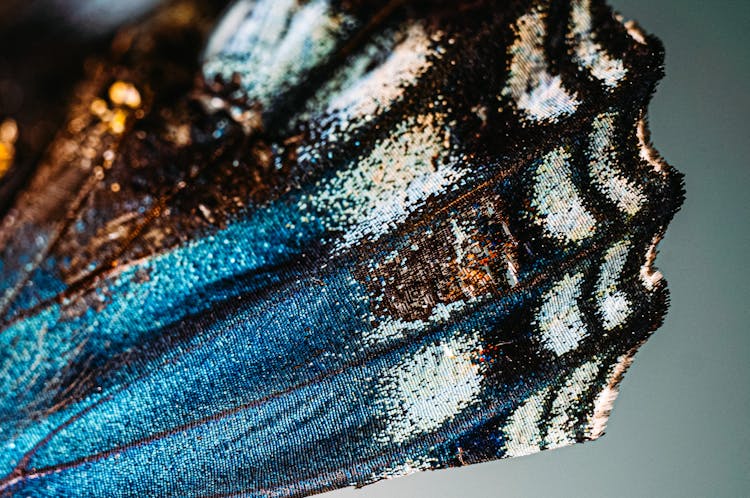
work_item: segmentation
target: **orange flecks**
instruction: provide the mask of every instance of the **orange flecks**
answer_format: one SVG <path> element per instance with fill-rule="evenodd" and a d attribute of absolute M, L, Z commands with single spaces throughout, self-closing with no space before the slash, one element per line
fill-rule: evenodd
<path fill-rule="evenodd" d="M 91 103 L 89 107 L 90 112 L 101 120 L 106 125 L 112 133 L 119 135 L 125 131 L 128 117 L 130 113 L 128 110 L 121 108 L 110 109 L 104 99 L 96 98 Z M 127 98 L 127 96 L 118 95 L 123 92 L 119 91 L 114 92 L 119 97 L 123 99 Z M 110 96 L 113 94 L 112 89 L 113 85 L 110 89 Z M 120 102 L 121 100 L 116 101 L 112 99 L 114 103 Z M 140 103 L 140 96 L 138 100 Z"/>
<path fill-rule="evenodd" d="M 109 126 L 112 132 L 116 134 L 122 134 L 125 130 L 126 124 L 128 116 L 128 113 L 120 109 L 115 110 L 110 121 L 109 122 Z"/>

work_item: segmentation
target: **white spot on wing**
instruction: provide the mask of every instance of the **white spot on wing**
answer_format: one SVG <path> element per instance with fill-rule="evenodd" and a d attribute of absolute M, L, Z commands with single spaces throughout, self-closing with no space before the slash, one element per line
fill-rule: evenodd
<path fill-rule="evenodd" d="M 508 419 L 502 431 L 505 437 L 505 456 L 510 457 L 524 456 L 538 452 L 542 444 L 542 437 L 539 426 L 544 413 L 544 404 L 551 388 L 545 388 L 530 397 L 519 406 Z"/>
<path fill-rule="evenodd" d="M 501 94 L 511 97 L 516 103 L 517 107 L 525 112 L 531 120 L 541 121 L 575 113 L 579 103 L 574 96 L 567 92 L 559 76 L 552 76 L 549 72 L 544 50 L 544 38 L 546 34 L 545 17 L 541 12 L 533 12 L 520 17 L 516 24 L 516 39 L 510 48 L 510 73 L 506 85 Z"/>
<path fill-rule="evenodd" d="M 571 275 L 567 274 L 549 290 L 544 295 L 543 302 L 536 315 L 534 322 L 538 325 L 542 343 L 550 350 L 560 356 L 577 347 L 579 343 L 588 333 L 577 301 L 580 297 L 582 283 L 584 278 L 582 272 Z"/>
<path fill-rule="evenodd" d="M 321 185 L 321 190 L 314 195 L 301 200 L 301 209 L 305 209 L 308 202 L 327 215 L 330 231 L 346 230 L 340 247 L 348 247 L 367 235 L 375 241 L 384 233 L 403 220 L 429 197 L 440 192 L 463 176 L 463 171 L 442 164 L 449 153 L 449 137 L 447 129 L 442 125 L 442 115 L 430 114 L 407 119 L 396 126 L 391 135 L 377 144 L 367 157 L 356 159 L 356 167 L 343 171 Z"/>
<path fill-rule="evenodd" d="M 379 386 L 379 398 L 378 403 L 382 405 L 387 426 L 380 438 L 385 441 L 402 442 L 420 434 L 426 433 L 438 428 L 475 402 L 480 391 L 482 376 L 479 366 L 474 361 L 479 344 L 478 334 L 474 333 L 461 337 L 455 337 L 435 345 L 426 346 L 391 369 L 385 374 Z"/>
<path fill-rule="evenodd" d="M 395 318 L 389 317 L 382 319 L 378 326 L 367 333 L 363 338 L 365 342 L 369 345 L 381 344 L 403 339 L 410 334 L 425 330 L 429 327 L 448 321 L 452 315 L 462 310 L 475 299 L 459 300 L 448 304 L 442 303 L 436 303 L 429 317 L 425 320 L 414 320 L 410 321 L 399 318 Z"/>
<path fill-rule="evenodd" d="M 434 43 L 427 35 L 421 25 L 415 24 L 409 27 L 405 40 L 395 47 L 387 59 L 373 70 L 352 82 L 330 101 L 327 112 L 340 120 L 339 126 L 346 128 L 350 122 L 355 123 L 365 117 L 387 109 L 394 103 L 401 99 L 405 88 L 414 85 L 431 65 L 429 58 L 439 54 L 430 46 Z"/>
<path fill-rule="evenodd" d="M 596 293 L 600 315 L 604 329 L 611 330 L 620 325 L 632 314 L 631 303 L 623 291 L 618 290 L 619 279 L 626 261 L 630 247 L 630 242 L 623 240 L 614 244 L 607 252 L 600 270 Z"/>
<path fill-rule="evenodd" d="M 618 155 L 617 147 L 613 142 L 613 135 L 617 115 L 613 113 L 605 113 L 596 117 L 593 122 L 593 129 L 589 136 L 589 144 L 588 153 L 590 160 L 589 167 L 593 179 L 606 196 L 616 203 L 621 210 L 630 216 L 634 216 L 646 202 L 646 198 L 641 189 L 619 173 L 617 169 Z"/>
<path fill-rule="evenodd" d="M 563 148 L 558 148 L 544 156 L 537 167 L 531 204 L 539 216 L 534 221 L 543 227 L 550 236 L 566 241 L 579 242 L 591 236 L 595 230 L 596 220 L 586 209 L 580 196 L 571 178 L 569 166 L 570 155 Z"/>
<path fill-rule="evenodd" d="M 234 5 L 225 16 L 207 47 L 203 71 L 209 81 L 217 74 L 228 80 L 236 73 L 240 75 L 243 88 L 250 98 L 266 105 L 279 91 L 299 83 L 305 72 L 321 62 L 333 52 L 337 44 L 337 33 L 348 20 L 332 12 L 328 0 L 315 0 L 299 5 L 297 0 L 261 0 L 257 2 L 242 1 Z"/>
<path fill-rule="evenodd" d="M 605 51 L 603 47 L 593 40 L 593 36 L 590 0 L 573 0 L 572 5 L 571 19 L 569 29 L 569 35 L 574 43 L 574 60 L 582 67 L 587 69 L 594 77 L 603 82 L 605 86 L 612 88 L 617 87 L 627 72 L 622 61 L 613 57 Z"/>

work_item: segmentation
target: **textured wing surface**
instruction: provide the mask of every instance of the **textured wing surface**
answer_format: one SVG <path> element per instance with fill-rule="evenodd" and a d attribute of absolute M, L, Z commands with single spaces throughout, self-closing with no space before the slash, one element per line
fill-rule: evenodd
<path fill-rule="evenodd" d="M 599 0 L 545 1 L 409 2 L 240 0 L 215 21 L 206 1 L 174 2 L 116 38 L 111 58 L 90 64 L 62 129 L 27 189 L 21 193 L 0 228 L 0 372 L 0 493 L 10 496 L 298 496 L 410 473 L 521 455 L 597 438 L 603 433 L 617 387 L 637 348 L 660 324 L 668 302 L 665 283 L 653 264 L 657 244 L 682 199 L 681 177 L 649 146 L 645 109 L 661 74 L 661 43 L 617 17 Z"/>

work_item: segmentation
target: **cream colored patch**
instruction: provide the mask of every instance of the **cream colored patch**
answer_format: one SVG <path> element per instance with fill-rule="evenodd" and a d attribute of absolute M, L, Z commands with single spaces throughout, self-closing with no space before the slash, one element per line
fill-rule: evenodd
<path fill-rule="evenodd" d="M 400 443 L 438 428 L 450 420 L 468 406 L 476 402 L 481 388 L 482 374 L 475 360 L 480 343 L 478 333 L 472 333 L 465 336 L 452 338 L 435 345 L 425 346 L 385 373 L 378 387 L 379 397 L 377 403 L 381 405 L 387 425 L 385 432 L 379 436 L 380 441 Z"/>
<path fill-rule="evenodd" d="M 541 12 L 533 12 L 520 17 L 515 25 L 516 39 L 510 48 L 510 71 L 506 86 L 502 91 L 502 95 L 512 97 L 518 108 L 526 113 L 527 117 L 535 121 L 542 121 L 573 114 L 579 105 L 575 95 L 570 93 L 565 89 L 560 76 L 553 76 L 549 73 L 547 60 L 544 51 L 544 39 L 546 35 L 545 14 Z"/>
<path fill-rule="evenodd" d="M 247 20 L 253 11 L 258 12 L 261 8 L 256 0 L 236 0 L 224 14 L 219 22 L 214 28 L 208 40 L 202 56 L 204 61 L 212 58 L 223 52 L 242 49 L 238 45 L 245 45 L 252 42 L 258 30 L 258 23 L 248 24 Z M 292 3 L 283 1 L 265 2 L 265 9 L 275 4 L 280 7 L 288 6 Z"/>
<path fill-rule="evenodd" d="M 574 60 L 582 67 L 587 69 L 594 77 L 603 82 L 606 87 L 615 88 L 626 75 L 627 71 L 622 61 L 613 57 L 605 51 L 601 45 L 593 40 L 594 33 L 592 28 L 591 7 L 591 0 L 573 0 L 572 5 L 571 18 L 569 28 L 569 37 L 574 44 Z"/>
<path fill-rule="evenodd" d="M 646 120 L 642 118 L 638 121 L 637 130 L 637 135 L 640 153 L 640 157 L 645 161 L 656 171 L 663 174 L 666 172 L 666 165 L 664 161 L 656 150 L 651 144 L 650 140 L 650 136 Z"/>
<path fill-rule="evenodd" d="M 426 320 L 418 320 L 408 321 L 401 318 L 394 319 L 390 317 L 383 319 L 377 327 L 366 333 L 363 339 L 370 346 L 403 339 L 410 334 L 425 330 L 429 327 L 448 321 L 453 314 L 463 309 L 470 303 L 476 301 L 476 299 L 454 301 L 448 304 L 438 303 L 433 307 L 430 317 Z"/>
<path fill-rule="evenodd" d="M 647 44 L 646 36 L 642 29 L 638 25 L 638 24 L 631 20 L 625 22 L 624 25 L 629 35 L 638 43 L 643 45 Z M 617 19 L 621 22 L 624 20 L 621 17 Z"/>
<path fill-rule="evenodd" d="M 594 233 L 596 226 L 596 218 L 585 209 L 583 201 L 572 180 L 569 165 L 570 155 L 564 148 L 560 147 L 545 155 L 537 167 L 531 205 L 538 215 L 534 220 L 537 224 L 541 225 L 549 236 L 565 241 L 577 243 L 589 237 Z"/>
<path fill-rule="evenodd" d="M 545 439 L 546 446 L 551 449 L 576 443 L 577 417 L 576 411 L 581 407 L 582 398 L 590 389 L 599 371 L 599 361 L 590 361 L 580 366 L 566 379 L 565 383 L 557 392 L 557 396 L 553 402 L 551 410 L 551 418 L 549 422 L 549 427 Z"/>
<path fill-rule="evenodd" d="M 535 322 L 539 328 L 541 340 L 545 347 L 560 356 L 576 348 L 580 342 L 588 333 L 582 317 L 580 308 L 577 301 L 581 294 L 581 287 L 584 277 L 582 273 L 566 274 L 566 275 L 549 290 L 544 294 L 543 303 L 535 315 Z"/>
<path fill-rule="evenodd" d="M 657 235 L 653 240 L 646 253 L 644 264 L 640 267 L 640 274 L 641 280 L 645 288 L 650 291 L 654 289 L 663 278 L 663 274 L 659 271 L 654 269 L 653 266 L 656 256 L 656 249 L 660 239 Z"/>
<path fill-rule="evenodd" d="M 326 112 L 340 120 L 340 126 L 344 128 L 385 110 L 402 99 L 405 89 L 416 84 L 419 79 L 431 65 L 431 58 L 439 56 L 439 52 L 432 47 L 441 35 L 439 34 L 430 38 L 420 24 L 413 24 L 409 29 L 403 42 L 396 46 L 384 62 L 368 73 L 353 81 L 330 101 Z"/>
<path fill-rule="evenodd" d="M 505 457 L 512 457 L 523 456 L 539 452 L 543 443 L 541 431 L 539 426 L 544 413 L 544 405 L 550 391 L 548 386 L 530 397 L 513 412 L 506 422 L 503 431 L 505 442 Z"/>
<path fill-rule="evenodd" d="M 445 164 L 449 152 L 449 132 L 442 122 L 443 116 L 438 113 L 408 118 L 397 125 L 389 136 L 377 144 L 367 157 L 355 159 L 355 167 L 338 173 L 335 177 L 322 183 L 314 195 L 304 197 L 300 202 L 300 209 L 306 212 L 308 203 L 312 203 L 319 211 L 326 214 L 325 218 L 331 231 L 345 231 L 339 247 L 348 247 L 365 237 L 375 240 L 402 221 L 429 197 L 439 193 L 462 177 L 466 173 Z"/>
<path fill-rule="evenodd" d="M 306 71 L 325 60 L 334 50 L 337 45 L 336 34 L 347 20 L 340 15 L 332 12 L 328 0 L 314 0 L 301 4 L 294 0 L 261 0 L 248 7 L 247 1 L 240 2 L 231 8 L 216 31 L 215 38 L 210 41 L 205 56 L 204 73 L 209 81 L 218 74 L 228 81 L 234 73 L 239 75 L 245 92 L 254 100 L 267 104 L 281 91 L 300 82 Z"/>
<path fill-rule="evenodd" d="M 592 125 L 592 131 L 589 136 L 589 143 L 588 154 L 590 158 L 589 168 L 594 181 L 607 197 L 616 204 L 618 208 L 630 216 L 634 216 L 646 202 L 646 197 L 643 193 L 642 189 L 624 177 L 618 169 L 617 164 L 619 159 L 618 148 L 614 142 L 613 134 L 615 129 L 617 114 L 613 113 L 603 113 L 595 118 Z"/>
<path fill-rule="evenodd" d="M 589 419 L 589 428 L 587 436 L 590 439 L 596 439 L 603 435 L 616 398 L 618 394 L 618 386 L 626 371 L 632 363 L 633 355 L 627 354 L 621 356 L 609 376 L 605 387 L 599 394 L 595 400 L 593 413 Z"/>
<path fill-rule="evenodd" d="M 602 319 L 602 325 L 605 330 L 611 330 L 624 323 L 632 313 L 631 303 L 623 291 L 618 290 L 619 280 L 630 249 L 630 243 L 625 240 L 616 243 L 608 250 L 602 264 L 595 294 L 597 300 L 599 312 Z"/>

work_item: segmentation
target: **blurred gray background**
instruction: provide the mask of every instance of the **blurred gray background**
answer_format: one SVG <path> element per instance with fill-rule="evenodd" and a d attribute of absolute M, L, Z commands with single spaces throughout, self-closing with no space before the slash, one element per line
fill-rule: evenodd
<path fill-rule="evenodd" d="M 662 241 L 657 264 L 669 282 L 673 302 L 664 325 L 641 349 L 623 383 L 605 436 L 596 442 L 540 453 L 532 456 L 443 471 L 429 472 L 378 483 L 356 491 L 351 489 L 325 494 L 325 498 L 483 497 L 750 497 L 750 305 L 750 253 L 750 96 L 750 2 L 705 0 L 608 0 L 625 18 L 637 20 L 644 29 L 659 36 L 666 47 L 666 74 L 650 107 L 651 138 L 664 157 L 686 175 L 687 200 Z"/>

